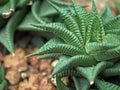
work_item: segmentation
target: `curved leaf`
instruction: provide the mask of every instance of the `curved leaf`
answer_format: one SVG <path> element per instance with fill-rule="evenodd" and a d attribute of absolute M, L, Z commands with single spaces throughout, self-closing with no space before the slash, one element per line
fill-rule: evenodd
<path fill-rule="evenodd" d="M 96 59 L 98 61 L 109 60 L 114 59 L 120 57 L 120 46 L 117 47 L 112 49 L 110 49 L 105 51 L 105 52 L 94 54 L 93 55 Z M 108 56 L 109 56 L 109 57 L 108 58 Z"/>
<path fill-rule="evenodd" d="M 2 66 L 0 68 L 0 90 L 4 90 L 7 85 L 7 82 L 5 78 L 5 73 L 4 64 L 2 64 Z"/>
<path fill-rule="evenodd" d="M 41 23 L 45 23 L 39 16 L 39 14 L 40 6 L 39 6 L 41 2 L 39 1 L 35 1 L 32 6 L 32 10 L 31 11 L 33 15 L 36 20 L 37 21 Z"/>
<path fill-rule="evenodd" d="M 98 15 L 98 13 L 94 0 L 92 0 L 92 13 L 96 15 Z"/>
<path fill-rule="evenodd" d="M 67 55 L 76 55 L 81 53 L 79 49 L 80 48 L 75 47 L 71 45 L 63 44 L 59 44 L 55 45 L 51 45 L 48 47 L 41 47 L 38 51 L 31 55 L 38 55 L 39 54 L 40 55 L 48 53 L 52 53 L 56 52 L 57 53 L 61 53 Z M 72 52 L 71 53 L 71 51 L 72 51 Z"/>
<path fill-rule="evenodd" d="M 98 53 L 102 52 L 101 53 L 106 51 L 107 50 L 112 49 L 110 48 L 115 48 L 117 46 L 115 44 L 111 43 L 103 43 L 93 42 L 91 43 L 87 43 L 85 47 L 86 48 L 86 52 L 90 54 Z"/>
<path fill-rule="evenodd" d="M 96 66 L 90 67 L 78 67 L 77 69 L 81 74 L 81 75 L 87 79 L 88 79 L 88 80 L 92 86 L 92 84 L 93 84 L 98 74 L 106 68 L 106 62 L 102 62 L 98 63 Z"/>
<path fill-rule="evenodd" d="M 104 29 L 107 30 L 116 29 L 120 29 L 120 25 L 119 27 L 120 21 L 120 15 L 117 16 L 112 19 L 108 21 L 110 22 L 105 23 L 104 25 Z"/>
<path fill-rule="evenodd" d="M 82 45 L 81 44 L 83 44 L 83 41 L 81 33 L 80 33 L 78 25 L 74 18 L 70 15 L 72 14 L 67 13 L 69 12 L 64 9 L 61 9 L 55 5 L 51 3 L 50 4 L 60 13 L 62 20 L 63 18 L 64 25 L 65 23 L 66 28 L 76 35 L 78 39 L 80 42 L 81 47 Z"/>
<path fill-rule="evenodd" d="M 101 19 L 98 15 L 94 15 L 95 19 L 94 17 L 94 22 L 92 28 L 92 40 L 98 42 L 102 42 L 105 36 L 105 32 L 103 24 Z"/>
<path fill-rule="evenodd" d="M 88 18 L 89 16 L 90 18 L 90 14 L 89 14 L 83 10 L 83 8 L 77 5 L 74 1 L 75 0 L 72 0 L 72 1 L 76 15 L 76 23 L 77 21 L 79 28 L 78 26 L 80 35 L 77 37 L 81 37 L 78 39 L 80 39 L 82 44 L 84 45 L 86 41 L 85 38 L 86 40 L 86 35 L 87 31 L 86 27 L 88 22 L 86 22 Z"/>
<path fill-rule="evenodd" d="M 120 76 L 120 63 L 118 63 L 113 66 L 113 67 L 105 69 L 103 73 L 102 72 L 103 75 L 108 77 L 113 76 Z"/>
<path fill-rule="evenodd" d="M 58 89 L 59 90 L 70 90 L 60 79 L 59 77 L 56 77 L 56 81 Z"/>
<path fill-rule="evenodd" d="M 95 84 L 99 90 L 120 90 L 120 86 L 107 82 L 106 82 L 102 80 L 97 79 L 95 82 Z"/>
<path fill-rule="evenodd" d="M 68 76 L 66 77 L 71 76 L 81 76 L 79 72 L 77 70 L 73 69 L 66 69 L 56 74 L 56 76 L 60 78 L 64 77 Z"/>
<path fill-rule="evenodd" d="M 120 29 L 108 29 L 110 30 L 106 30 L 106 33 L 118 35 L 120 34 Z"/>
<path fill-rule="evenodd" d="M 8 18 L 13 15 L 16 9 L 17 4 L 18 0 L 9 0 L 9 1 L 0 7 L 0 16 L 1 14 L 3 18 Z"/>
<path fill-rule="evenodd" d="M 27 5 L 26 4 L 30 2 L 32 0 L 18 0 L 17 7 L 18 8 L 23 8 Z"/>
<path fill-rule="evenodd" d="M 14 55 L 14 47 L 13 43 L 15 43 L 13 41 L 14 33 L 18 25 L 21 21 L 24 16 L 25 16 L 27 9 L 23 9 L 25 10 L 21 10 L 15 13 L 16 14 L 12 16 L 8 22 L 6 26 L 1 32 L 0 35 L 1 33 L 0 37 L 0 41 L 9 51 L 11 53 Z"/>
<path fill-rule="evenodd" d="M 89 90 L 90 86 L 89 82 L 87 80 L 83 78 L 79 78 L 73 77 L 73 80 L 75 84 L 76 90 Z"/>
<path fill-rule="evenodd" d="M 64 69 L 67 69 L 67 67 L 64 67 L 64 68 L 61 66 L 63 63 L 67 63 L 67 60 L 70 58 L 66 56 L 61 56 L 59 59 L 59 61 L 55 67 L 53 71 L 53 75 L 58 73 L 62 71 Z"/>
<path fill-rule="evenodd" d="M 22 30 L 26 31 L 24 30 L 29 31 L 27 30 L 32 31 L 30 30 L 34 31 L 38 31 L 39 29 L 32 26 L 31 26 L 30 22 L 31 22 L 35 24 L 39 23 L 34 17 L 32 13 L 30 11 L 24 18 L 24 19 L 19 25 L 17 28 L 17 29 Z"/>
<path fill-rule="evenodd" d="M 39 57 L 41 58 L 39 58 L 40 60 L 47 59 L 56 59 L 60 57 L 62 55 L 59 53 L 51 53 L 49 54 L 45 54 Z"/>
<path fill-rule="evenodd" d="M 42 24 L 34 25 L 36 24 L 32 25 L 37 28 L 44 28 L 43 32 L 44 31 L 51 32 L 58 36 L 62 39 L 67 43 L 71 45 L 82 48 L 83 47 L 80 47 L 80 43 L 77 37 L 75 36 L 77 35 L 75 35 L 71 32 L 68 30 L 67 31 L 67 27 L 66 29 L 63 24 L 59 23 L 51 23 L 49 24 Z"/>
<path fill-rule="evenodd" d="M 101 14 L 101 18 L 103 22 L 103 24 L 107 23 L 107 22 L 113 18 L 114 18 L 114 16 L 109 6 L 108 5 L 107 3 Z"/>
<path fill-rule="evenodd" d="M 55 68 L 53 73 L 56 73 L 61 71 L 65 69 L 66 68 L 71 68 L 75 67 L 75 68 L 79 66 L 89 66 L 95 64 L 96 64 L 96 60 L 93 58 L 89 56 L 85 55 L 75 55 L 77 56 L 72 56 L 74 57 L 63 59 L 65 58 L 60 58 L 60 60 L 57 64 Z"/>

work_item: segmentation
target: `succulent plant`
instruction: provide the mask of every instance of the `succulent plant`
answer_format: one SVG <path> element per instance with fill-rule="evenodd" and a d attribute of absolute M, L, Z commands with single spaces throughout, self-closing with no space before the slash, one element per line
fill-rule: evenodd
<path fill-rule="evenodd" d="M 51 22 L 56 14 L 58 14 L 54 8 L 48 4 L 47 0 L 0 0 L 0 43 L 6 47 L 9 52 L 13 55 L 14 55 L 14 36 L 15 32 L 17 29 L 21 31 L 23 30 L 30 31 L 34 31 L 37 29 L 33 27 L 30 24 L 30 22 L 39 23 Z M 58 5 L 62 7 L 66 7 L 66 5 L 59 4 L 59 1 L 55 1 Z M 54 0 L 52 0 L 53 1 L 54 3 Z"/>
<path fill-rule="evenodd" d="M 99 90 L 120 90 L 120 87 L 116 82 L 114 83 L 108 81 L 107 78 L 109 79 L 114 76 L 114 77 L 118 78 L 118 82 L 119 81 L 120 73 L 120 63 L 119 59 L 120 55 L 120 35 L 119 37 L 120 31 L 120 16 L 114 16 L 111 11 L 108 5 L 107 4 L 104 10 L 103 10 L 101 14 L 99 14 L 95 5 L 94 0 L 92 0 L 92 12 L 90 13 L 86 11 L 80 6 L 76 4 L 74 0 L 72 0 L 73 9 L 69 10 L 62 9 L 55 5 L 51 2 L 49 1 L 50 4 L 60 13 L 62 20 L 62 22 L 47 23 L 41 24 L 40 23 L 36 24 L 30 24 L 35 28 L 40 30 L 38 31 L 43 31 L 50 32 L 56 35 L 56 37 L 50 40 L 37 51 L 33 53 L 28 55 L 28 56 L 37 55 L 42 55 L 41 59 L 46 58 L 58 58 L 59 60 L 53 71 L 53 76 L 57 77 L 56 78 L 57 85 L 59 90 L 87 90 L 91 89 L 92 90 L 93 88 Z M 73 80 L 74 84 L 74 87 L 69 87 L 64 84 L 61 80 L 61 78 L 65 76 L 71 76 Z M 95 86 L 92 85 L 95 83 Z"/>

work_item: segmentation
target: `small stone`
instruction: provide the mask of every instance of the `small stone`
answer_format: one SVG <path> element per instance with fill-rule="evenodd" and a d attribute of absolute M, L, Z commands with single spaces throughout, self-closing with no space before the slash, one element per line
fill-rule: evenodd
<path fill-rule="evenodd" d="M 18 90 L 31 90 L 29 84 L 30 83 L 26 80 L 24 80 L 24 81 L 19 83 Z"/>
<path fill-rule="evenodd" d="M 53 85 L 51 85 L 53 84 L 49 82 L 49 78 L 45 77 L 47 78 L 42 79 L 41 84 L 40 82 L 39 90 L 56 90 L 55 86 Z"/>
<path fill-rule="evenodd" d="M 42 75 L 45 76 L 48 74 L 46 72 L 42 72 Z"/>
<path fill-rule="evenodd" d="M 69 82 L 68 77 L 64 77 L 60 79 L 62 80 L 61 81 L 66 85 L 68 85 Z M 56 80 L 56 76 L 54 76 L 51 78 L 51 82 L 56 86 L 57 86 Z"/>
<path fill-rule="evenodd" d="M 53 67 L 51 65 L 51 60 L 47 60 L 46 62 L 46 60 L 42 60 L 40 64 L 40 66 L 39 70 L 42 72 L 47 72 L 47 74 L 51 74 L 51 73 L 53 69 Z"/>
<path fill-rule="evenodd" d="M 20 73 L 16 70 L 12 69 L 8 71 L 7 70 L 6 76 L 5 76 L 7 80 L 8 80 L 11 85 L 13 85 L 17 84 L 20 80 Z"/>
<path fill-rule="evenodd" d="M 56 76 L 54 75 L 55 76 L 51 77 L 51 81 L 56 87 L 57 85 L 56 80 Z"/>
<path fill-rule="evenodd" d="M 51 65 L 53 66 L 51 67 L 55 67 L 58 62 L 58 60 L 54 60 Z"/>
<path fill-rule="evenodd" d="M 63 77 L 62 79 L 61 77 L 61 82 L 62 80 L 64 84 L 67 85 L 68 85 L 69 82 L 68 77 Z"/>
<path fill-rule="evenodd" d="M 26 72 L 22 72 L 21 74 L 21 78 L 24 79 L 28 77 L 28 74 Z"/>
<path fill-rule="evenodd" d="M 5 56 L 4 60 L 5 68 L 9 69 L 7 68 L 11 69 L 12 68 L 17 68 L 17 71 L 21 72 L 22 71 L 26 71 L 28 67 L 27 60 L 27 58 L 25 58 L 25 51 L 23 49 L 19 48 L 18 47 L 15 51 L 15 56 L 14 57 L 10 54 Z M 14 62 L 14 63 L 13 64 L 13 62 Z"/>
<path fill-rule="evenodd" d="M 39 56 L 32 56 L 28 58 L 29 63 L 30 61 L 31 66 L 37 69 L 39 68 L 39 65 L 40 63 L 38 59 L 39 59 Z"/>
<path fill-rule="evenodd" d="M 29 84 L 31 88 L 31 90 L 39 90 L 39 86 L 40 82 L 39 77 L 41 74 L 31 74 L 29 78 Z"/>
<path fill-rule="evenodd" d="M 10 85 L 9 87 L 8 85 L 8 90 L 18 90 L 18 85 Z"/>

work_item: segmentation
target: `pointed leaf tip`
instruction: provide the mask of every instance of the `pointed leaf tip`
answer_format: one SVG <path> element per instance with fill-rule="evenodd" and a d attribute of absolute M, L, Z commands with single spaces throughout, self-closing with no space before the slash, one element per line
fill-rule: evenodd
<path fill-rule="evenodd" d="M 98 12 L 96 7 L 95 2 L 96 1 L 92 0 L 92 13 L 96 13 L 94 14 L 98 15 Z"/>
<path fill-rule="evenodd" d="M 33 55 L 29 54 L 25 56 L 27 58 Z"/>
<path fill-rule="evenodd" d="M 15 53 L 12 53 L 12 56 L 15 56 Z"/>
<path fill-rule="evenodd" d="M 94 81 L 90 81 L 90 85 L 93 85 L 94 83 Z"/>
<path fill-rule="evenodd" d="M 75 0 L 71 0 L 72 3 L 75 3 Z"/>
<path fill-rule="evenodd" d="M 59 12 L 60 10 L 60 8 L 54 4 L 49 0 L 47 0 L 48 3 Z"/>

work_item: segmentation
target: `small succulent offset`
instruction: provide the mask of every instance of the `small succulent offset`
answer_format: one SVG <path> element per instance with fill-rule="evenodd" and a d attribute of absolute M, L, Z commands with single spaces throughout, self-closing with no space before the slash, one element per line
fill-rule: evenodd
<path fill-rule="evenodd" d="M 49 1 L 49 2 L 60 14 L 62 19 L 62 23 L 58 22 L 53 23 L 41 24 L 32 24 L 32 26 L 40 30 L 41 31 L 45 31 L 50 32 L 58 36 L 50 40 L 37 51 L 27 56 L 36 55 L 42 55 L 41 58 L 58 58 L 59 60 L 53 71 L 53 75 L 56 76 L 56 80 L 57 84 L 59 90 L 112 90 L 120 90 L 120 60 L 119 62 L 120 54 L 120 16 L 114 16 L 111 11 L 107 4 L 105 8 L 100 15 L 98 12 L 95 5 L 94 0 L 92 0 L 92 13 L 86 12 L 83 8 L 76 4 L 74 0 L 70 0 L 72 1 L 73 8 L 70 10 L 61 9 Z M 73 80 L 74 84 L 74 86 L 70 87 L 71 86 L 66 86 L 61 80 L 61 78 L 66 76 L 70 76 Z"/>

